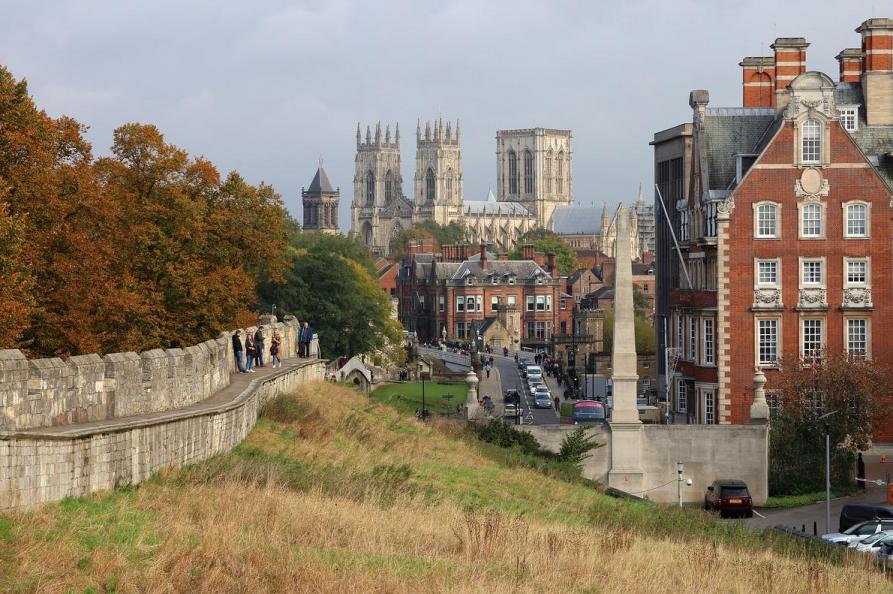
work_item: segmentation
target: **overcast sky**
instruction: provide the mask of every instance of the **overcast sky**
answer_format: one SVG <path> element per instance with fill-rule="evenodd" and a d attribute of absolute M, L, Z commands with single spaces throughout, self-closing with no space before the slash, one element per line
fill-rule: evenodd
<path fill-rule="evenodd" d="M 292 215 L 301 218 L 300 188 L 310 184 L 320 155 L 332 183 L 342 188 L 340 225 L 349 228 L 357 123 L 401 123 L 403 192 L 412 198 L 416 118 L 461 118 L 465 199 L 483 199 L 495 181 L 495 130 L 536 126 L 573 130 L 575 200 L 583 204 L 634 200 L 640 180 L 647 186 L 654 175 L 649 141 L 654 132 L 691 119 L 687 101 L 690 89 L 708 88 L 712 106 L 741 106 L 740 58 L 771 53 L 767 45 L 780 36 L 805 36 L 809 42 L 808 67 L 837 76 L 836 54 L 845 47 L 860 47 L 856 26 L 871 16 L 893 17 L 893 9 L 881 1 L 813 2 L 660 0 L 613 2 L 535 1 L 259 1 L 193 0 L 29 2 L 1 0 L 0 59 L 18 78 L 27 77 L 34 100 L 52 115 L 69 114 L 88 126 L 96 154 L 106 154 L 114 128 L 131 121 L 157 124 L 170 142 L 213 161 L 223 172 L 235 169 L 252 182 L 268 181 L 281 193 Z"/>

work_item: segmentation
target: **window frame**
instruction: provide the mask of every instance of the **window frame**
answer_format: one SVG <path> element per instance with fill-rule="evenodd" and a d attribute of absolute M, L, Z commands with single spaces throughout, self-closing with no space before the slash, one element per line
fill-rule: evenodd
<path fill-rule="evenodd" d="M 687 338 L 688 358 L 689 361 L 696 362 L 698 357 L 697 349 L 698 343 L 698 318 L 694 316 L 688 316 L 688 334 Z"/>
<path fill-rule="evenodd" d="M 825 239 L 825 203 L 807 201 L 809 202 L 802 202 L 798 205 L 799 215 L 799 237 L 802 239 Z M 818 229 L 817 233 L 811 234 L 807 234 L 806 216 L 809 211 L 814 209 L 818 210 Z"/>
<path fill-rule="evenodd" d="M 525 312 L 536 312 L 536 303 L 534 295 L 527 295 L 525 299 Z"/>
<path fill-rule="evenodd" d="M 762 288 L 778 288 L 781 284 L 781 269 L 782 265 L 781 258 L 754 258 L 754 281 L 756 286 Z M 761 277 L 760 264 L 775 264 L 775 280 L 771 282 L 762 282 Z"/>
<path fill-rule="evenodd" d="M 782 320 L 780 316 L 761 316 L 755 318 L 755 363 L 757 367 L 764 368 L 777 368 L 780 349 L 782 342 Z M 762 335 L 763 323 L 772 324 L 774 328 L 774 343 L 772 348 L 774 359 L 772 360 L 762 358 Z"/>
<path fill-rule="evenodd" d="M 820 361 L 826 348 L 827 324 L 824 317 L 810 316 L 806 316 L 800 318 L 800 355 L 803 360 L 816 360 Z M 818 325 L 818 349 L 807 352 L 806 348 L 807 342 L 807 325 L 811 326 L 816 324 Z"/>
<path fill-rule="evenodd" d="M 859 106 L 838 106 L 837 110 L 838 112 L 838 118 L 840 121 L 841 125 L 846 131 L 850 133 L 858 131 L 859 117 Z M 848 119 L 852 117 L 852 127 L 847 126 Z"/>
<path fill-rule="evenodd" d="M 685 380 L 681 378 L 677 378 L 676 395 L 676 412 L 686 413 L 688 400 L 687 395 L 688 387 Z"/>
<path fill-rule="evenodd" d="M 782 206 L 780 203 L 769 201 L 762 201 L 754 204 L 754 227 L 753 231 L 755 239 L 779 239 L 781 234 L 781 212 Z M 774 228 L 772 234 L 766 234 L 761 231 L 761 212 L 764 207 L 771 207 L 774 211 Z"/>
<path fill-rule="evenodd" d="M 826 263 L 824 257 L 800 257 L 800 288 L 824 288 L 827 282 Z M 813 264 L 818 264 L 819 280 L 806 281 L 806 271 L 808 267 L 811 269 Z"/>
<path fill-rule="evenodd" d="M 800 125 L 800 163 L 806 165 L 819 165 L 823 163 L 824 137 L 823 139 L 824 130 L 823 123 L 819 120 L 814 118 L 810 118 L 803 121 Z M 809 158 L 807 155 L 807 143 L 811 143 L 809 146 Z M 815 131 L 815 138 L 812 137 L 812 131 Z M 807 138 L 808 130 L 811 137 Z"/>
<path fill-rule="evenodd" d="M 463 295 L 456 295 L 456 313 L 466 313 L 466 297 Z"/>
<path fill-rule="evenodd" d="M 713 317 L 706 317 L 702 319 L 702 364 L 706 366 L 711 366 L 715 365 L 715 323 Z"/>
<path fill-rule="evenodd" d="M 843 211 L 843 234 L 845 239 L 871 239 L 871 203 L 863 200 L 845 201 L 842 205 Z M 850 233 L 850 207 L 863 206 L 865 215 L 864 222 L 864 233 Z"/>
<path fill-rule="evenodd" d="M 865 351 L 860 354 L 863 359 L 867 360 L 871 359 L 871 318 L 867 316 L 844 316 L 843 343 L 844 352 L 849 356 L 854 356 L 851 346 L 851 333 L 850 322 L 862 322 L 864 325 L 864 333 Z"/>

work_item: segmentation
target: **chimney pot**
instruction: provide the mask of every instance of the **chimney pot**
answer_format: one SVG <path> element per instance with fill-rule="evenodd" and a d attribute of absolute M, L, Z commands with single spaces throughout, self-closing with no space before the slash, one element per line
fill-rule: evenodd
<path fill-rule="evenodd" d="M 846 48 L 839 53 L 836 57 L 839 63 L 839 78 L 840 82 L 857 83 L 861 81 L 862 65 L 862 52 L 860 48 Z"/>
<path fill-rule="evenodd" d="M 485 243 L 481 243 L 479 248 L 480 260 L 480 264 L 482 269 L 487 270 L 487 247 Z"/>
<path fill-rule="evenodd" d="M 745 57 L 739 64 L 742 68 L 743 107 L 773 107 L 775 99 L 774 92 L 775 62 L 773 57 Z"/>

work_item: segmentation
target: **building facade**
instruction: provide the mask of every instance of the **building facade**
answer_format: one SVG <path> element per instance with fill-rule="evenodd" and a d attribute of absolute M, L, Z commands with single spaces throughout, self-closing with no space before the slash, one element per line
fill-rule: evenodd
<path fill-rule="evenodd" d="M 531 249 L 530 259 L 518 260 L 498 259 L 484 244 L 472 255 L 467 245 L 444 246 L 442 254 L 411 252 L 398 274 L 397 285 L 400 307 L 399 318 L 406 330 L 416 333 L 421 342 L 434 342 L 441 339 L 467 341 L 475 340 L 478 335 L 495 349 L 544 348 L 551 344 L 553 335 L 569 334 L 571 307 L 569 296 L 563 291 L 566 279 L 560 276 L 554 265 L 554 257 L 543 263 L 536 262 Z"/>
<path fill-rule="evenodd" d="M 683 420 L 700 423 L 744 423 L 749 419 L 754 367 L 765 370 L 769 392 L 783 357 L 816 358 L 831 350 L 874 359 L 888 366 L 893 360 L 893 337 L 890 318 L 881 314 L 893 306 L 890 245 L 893 186 L 893 19 L 869 19 L 856 30 L 862 35 L 861 65 L 857 73 L 852 64 L 854 49 L 840 52 L 841 80 L 835 81 L 823 73 L 806 70 L 806 41 L 801 38 L 779 38 L 772 46 L 775 56 L 743 59 L 743 108 L 710 108 L 708 91 L 693 91 L 690 96 L 693 122 L 655 135 L 655 181 L 667 205 L 682 254 L 681 263 L 663 223 L 658 216 L 658 313 L 666 316 L 668 332 L 658 336 L 678 361 L 670 386 L 673 408 Z M 886 442 L 893 437 L 888 428 L 878 428 L 875 438 Z"/>

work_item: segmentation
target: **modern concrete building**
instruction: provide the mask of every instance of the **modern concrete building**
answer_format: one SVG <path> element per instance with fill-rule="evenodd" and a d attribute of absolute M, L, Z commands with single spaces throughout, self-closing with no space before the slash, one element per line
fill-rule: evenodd
<path fill-rule="evenodd" d="M 782 356 L 819 357 L 831 350 L 893 363 L 893 321 L 882 313 L 893 307 L 893 283 L 891 255 L 893 168 L 893 19 L 868 19 L 856 30 L 862 35 L 862 49 L 840 52 L 841 81 L 806 68 L 806 42 L 803 38 L 780 38 L 772 45 L 774 56 L 743 59 L 743 107 L 711 108 L 707 90 L 691 91 L 692 122 L 654 134 L 655 180 L 669 212 L 669 221 L 657 210 L 658 322 L 659 346 L 670 345 L 680 360 L 671 387 L 672 404 L 680 419 L 695 423 L 744 423 L 750 420 L 755 366 L 765 373 L 768 401 Z M 889 426 L 875 433 L 881 441 L 893 438 Z M 672 226 L 681 248 L 681 261 L 669 233 Z"/>

